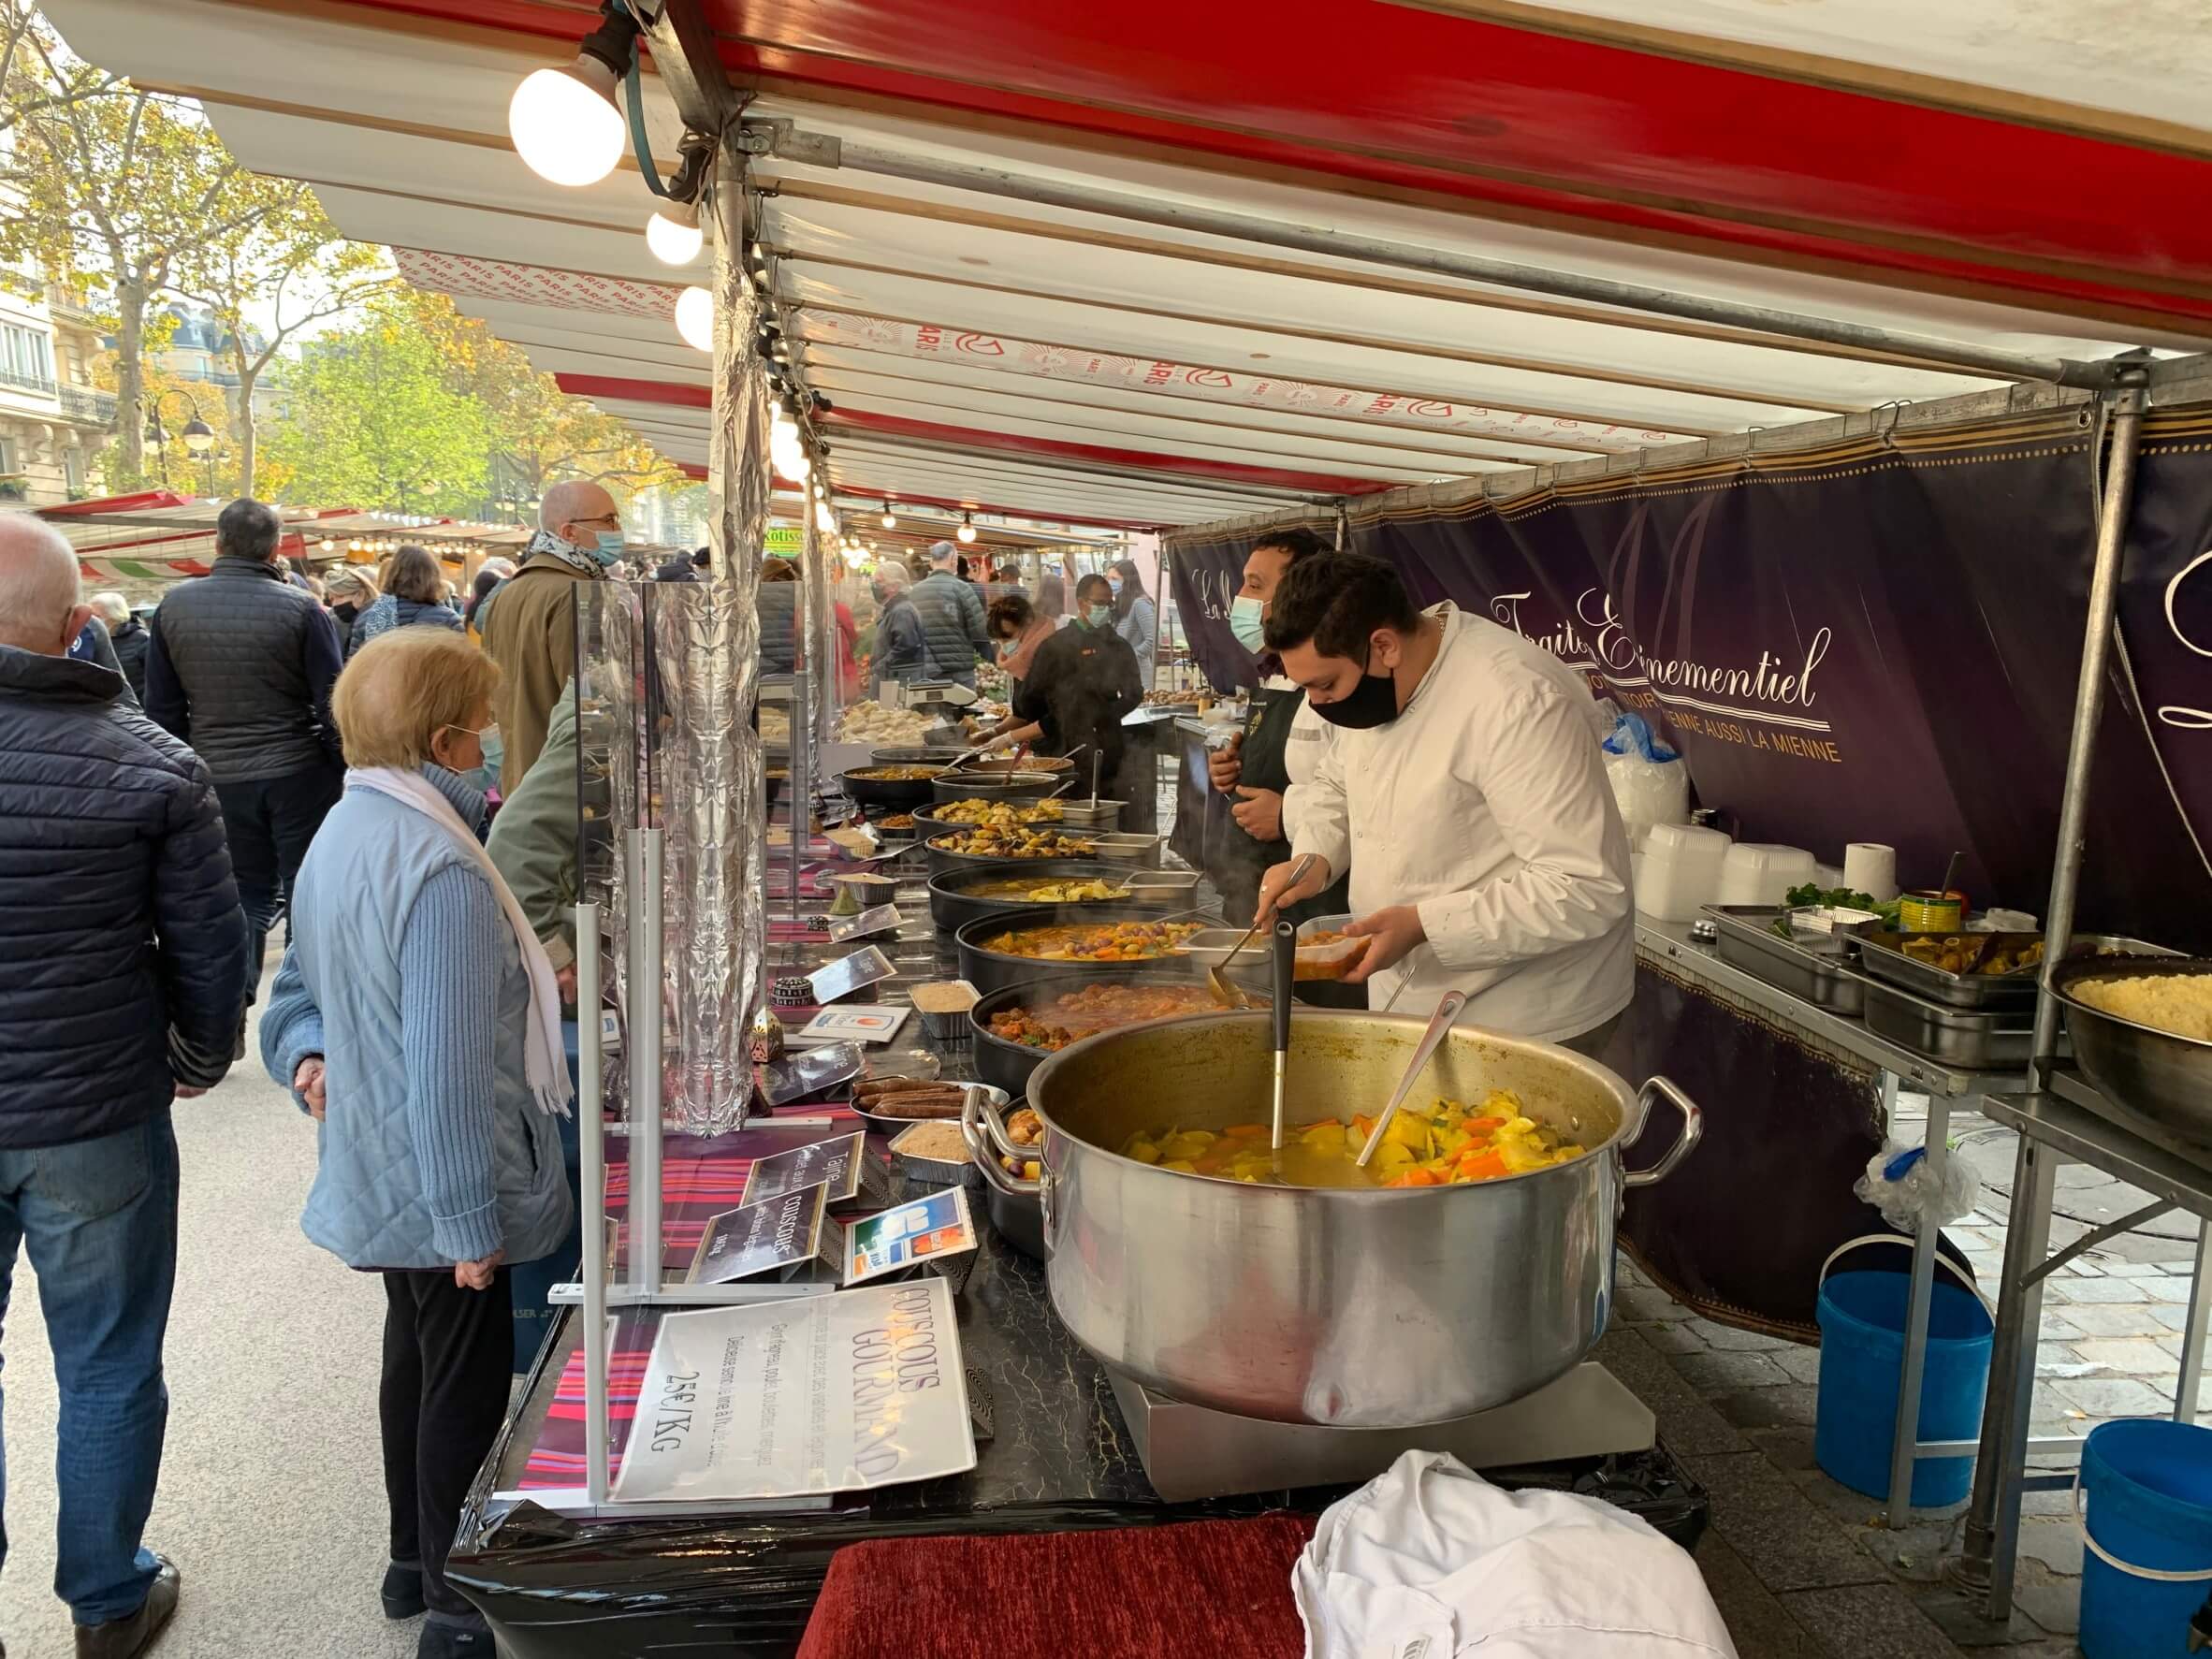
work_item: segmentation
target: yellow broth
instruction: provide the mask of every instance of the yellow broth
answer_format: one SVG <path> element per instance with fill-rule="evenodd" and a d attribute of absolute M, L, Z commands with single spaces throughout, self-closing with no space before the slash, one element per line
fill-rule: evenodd
<path fill-rule="evenodd" d="M 1140 1131 L 1123 1143 L 1122 1155 L 1165 1169 L 1251 1183 L 1310 1187 L 1417 1187 L 1467 1184 L 1523 1173 L 1580 1157 L 1586 1149 L 1526 1114 L 1517 1095 L 1495 1089 L 1474 1108 L 1441 1099 L 1426 1109 L 1404 1107 L 1395 1114 L 1372 1162 L 1363 1170 L 1356 1162 L 1375 1122 L 1363 1113 L 1289 1126 L 1279 1156 L 1272 1149 L 1269 1125 L 1234 1124 L 1220 1131 L 1170 1127 Z"/>

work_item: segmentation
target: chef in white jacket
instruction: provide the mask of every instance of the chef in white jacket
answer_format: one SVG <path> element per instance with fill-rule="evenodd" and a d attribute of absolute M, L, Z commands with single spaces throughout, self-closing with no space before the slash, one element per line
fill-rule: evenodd
<path fill-rule="evenodd" d="M 1580 675 L 1513 632 L 1444 604 L 1420 612 L 1390 565 L 1358 555 L 1333 553 L 1300 561 L 1278 586 L 1266 620 L 1266 642 L 1307 695 L 1309 716 L 1328 724 L 1309 778 L 1287 791 L 1282 815 L 1292 855 L 1262 878 L 1260 915 L 1322 889 L 1349 862 L 1353 932 L 1373 940 L 1356 974 L 1378 1008 L 1409 978 L 1400 1007 L 1419 1013 L 1454 987 L 1471 997 L 1461 1022 L 1595 1052 L 1630 1001 L 1635 979 L 1629 842 L 1601 762 L 1604 719 Z M 1309 852 L 1317 865 L 1293 887 L 1291 868 Z"/>

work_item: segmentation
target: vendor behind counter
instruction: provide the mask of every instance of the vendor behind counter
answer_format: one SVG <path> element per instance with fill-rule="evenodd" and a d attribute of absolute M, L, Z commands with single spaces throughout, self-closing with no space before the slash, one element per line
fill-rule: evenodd
<path fill-rule="evenodd" d="M 1304 691 L 1286 676 L 1261 638 L 1267 609 L 1281 578 L 1300 561 L 1330 550 L 1323 539 L 1307 529 L 1291 529 L 1271 534 L 1252 548 L 1245 561 L 1242 589 L 1231 604 L 1230 627 L 1241 644 L 1259 658 L 1263 683 L 1252 697 L 1244 726 L 1229 747 L 1209 755 L 1209 779 L 1233 803 L 1220 835 L 1208 840 L 1208 875 L 1222 896 L 1226 920 L 1239 925 L 1249 924 L 1255 913 L 1260 875 L 1290 855 L 1282 820 L 1283 797 L 1293 784 L 1309 781 L 1328 730 L 1307 706 Z M 1294 922 L 1347 911 L 1350 875 L 1346 869 L 1320 895 L 1288 908 L 1284 913 Z"/>
<path fill-rule="evenodd" d="M 1023 677 L 1011 684 L 1013 719 L 1021 723 L 999 734 L 997 745 L 1033 740 L 1048 754 L 1065 755 L 1079 751 L 1078 772 L 1086 770 L 1093 753 L 1100 757 L 1101 793 L 1126 802 L 1125 826 L 1149 821 L 1149 809 L 1157 785 L 1155 751 L 1149 743 L 1133 743 L 1121 720 L 1142 704 L 1142 685 L 1137 658 L 1113 626 L 1113 591 L 1105 577 L 1091 574 L 1078 583 L 1076 623 L 1042 638 L 1034 648 Z M 1011 615 L 1003 627 L 1014 627 Z"/>

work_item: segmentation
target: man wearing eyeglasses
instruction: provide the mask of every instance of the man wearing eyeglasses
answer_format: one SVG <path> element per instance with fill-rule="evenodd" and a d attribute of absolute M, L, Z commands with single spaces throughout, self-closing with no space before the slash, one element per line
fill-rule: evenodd
<path fill-rule="evenodd" d="M 502 795 L 511 796 L 544 747 L 552 712 L 565 684 L 576 672 L 575 613 L 578 583 L 603 580 L 624 555 L 624 533 L 615 502 L 604 488 L 586 481 L 566 481 L 546 488 L 540 506 L 540 526 L 514 575 L 478 611 L 483 648 L 502 671 L 493 707 L 504 747 L 501 777 Z"/>

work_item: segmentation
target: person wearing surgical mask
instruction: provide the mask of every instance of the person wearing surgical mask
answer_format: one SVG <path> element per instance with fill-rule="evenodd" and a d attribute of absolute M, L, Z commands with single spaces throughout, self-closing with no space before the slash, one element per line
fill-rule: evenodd
<path fill-rule="evenodd" d="M 1135 655 L 1114 629 L 1112 588 L 1103 575 L 1085 575 L 1077 584 L 1075 623 L 1043 636 L 1032 651 L 1025 676 L 1011 684 L 1013 719 L 1021 722 L 996 737 L 997 746 L 1032 741 L 1042 753 L 1075 757 L 1079 776 L 1087 777 L 1094 755 L 1099 757 L 1101 793 L 1110 798 L 1134 802 L 1136 795 L 1123 792 L 1152 787 L 1141 761 L 1134 765 L 1121 720 L 1142 704 L 1143 693 Z"/>
<path fill-rule="evenodd" d="M 1373 1007 L 1405 990 L 1404 1011 L 1420 1014 L 1454 987 L 1469 993 L 1461 1023 L 1598 1053 L 1633 997 L 1635 964 L 1629 841 L 1601 761 L 1606 723 L 1583 677 L 1521 634 L 1446 604 L 1418 610 L 1391 565 L 1358 555 L 1329 553 L 1299 562 L 1282 578 L 1268 604 L 1262 637 L 1332 733 L 1312 780 L 1287 791 L 1283 820 L 1289 853 L 1261 878 L 1259 920 L 1318 893 L 1349 865 L 1350 934 L 1371 941 L 1346 982 L 1365 984 Z M 1309 852 L 1316 862 L 1301 881 L 1289 880 L 1295 865 Z"/>
<path fill-rule="evenodd" d="M 541 527 L 529 543 L 517 571 L 498 589 L 496 603 L 479 609 L 484 650 L 502 669 L 496 713 L 504 746 L 500 780 L 502 794 L 512 794 L 540 752 L 560 689 L 576 673 L 575 619 L 577 584 L 604 580 L 625 557 L 623 526 L 614 498 L 600 485 L 572 479 L 547 488 L 540 506 Z"/>
<path fill-rule="evenodd" d="M 1306 706 L 1304 691 L 1288 677 L 1263 641 L 1264 618 L 1279 582 L 1297 563 L 1330 551 L 1328 543 L 1309 529 L 1296 528 L 1270 532 L 1252 547 L 1244 562 L 1242 588 L 1230 605 L 1230 627 L 1241 646 L 1255 657 L 1259 686 L 1250 698 L 1244 725 L 1225 748 L 1208 753 L 1210 780 L 1228 800 L 1216 806 L 1208 822 L 1222 814 L 1229 820 L 1206 837 L 1208 871 L 1223 898 L 1225 918 L 1240 926 L 1249 924 L 1257 908 L 1259 881 L 1266 869 L 1288 856 L 1281 815 L 1286 790 L 1310 778 L 1328 730 Z M 1292 921 L 1345 912 L 1348 874 L 1341 870 L 1326 890 L 1286 911 Z"/>

